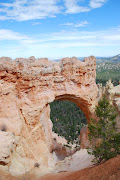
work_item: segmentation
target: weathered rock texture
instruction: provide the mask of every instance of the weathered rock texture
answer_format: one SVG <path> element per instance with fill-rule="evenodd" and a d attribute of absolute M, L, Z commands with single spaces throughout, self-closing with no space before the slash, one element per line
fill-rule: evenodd
<path fill-rule="evenodd" d="M 68 145 L 68 144 L 67 140 L 63 137 L 62 137 L 57 134 L 53 132 L 52 134 L 53 140 L 53 144 L 52 142 L 53 146 L 53 151 L 54 149 L 53 154 L 53 155 L 55 163 L 57 163 L 57 162 L 65 159 L 65 158 L 70 156 L 74 154 L 78 149 L 74 148 L 76 147 L 76 144 L 71 144 L 71 148 L 67 147 Z"/>
<path fill-rule="evenodd" d="M 80 144 L 80 148 L 83 149 L 87 148 L 90 144 L 88 138 L 89 140 L 88 135 L 88 126 L 87 125 L 81 129 L 80 134 L 80 139 L 81 143 Z"/>
<path fill-rule="evenodd" d="M 109 98 L 110 103 L 114 105 L 116 108 L 118 112 L 118 115 L 116 119 L 118 130 L 120 130 L 120 83 L 119 85 L 114 87 L 114 86 L 111 82 L 111 80 L 109 80 L 108 82 L 107 80 L 106 86 L 102 86 L 102 84 L 98 84 L 99 91 L 98 95 L 98 99 L 100 99 L 103 95 L 104 93 L 107 97 L 108 100 Z"/>
<path fill-rule="evenodd" d="M 97 98 L 97 87 L 95 82 L 96 74 L 96 58 L 92 56 L 91 57 L 85 58 L 83 62 L 74 57 L 61 59 L 60 62 L 52 62 L 45 58 L 37 60 L 33 57 L 27 59 L 19 58 L 15 59 L 14 61 L 9 58 L 4 57 L 0 58 L 0 128 L 4 124 L 6 127 L 6 131 L 11 131 L 15 136 L 19 137 L 18 144 L 15 151 L 12 155 L 15 160 L 23 158 L 23 159 L 29 160 L 29 164 L 30 168 L 34 166 L 34 162 L 38 162 L 40 165 L 40 169 L 49 166 L 52 156 L 51 156 L 53 148 L 52 141 L 52 124 L 50 118 L 50 108 L 49 104 L 55 100 L 68 100 L 77 104 L 84 113 L 89 123 L 90 118 L 94 112 L 94 108 L 97 103 L 96 96 Z M 12 173 L 12 166 L 13 168 L 15 173 L 15 163 L 11 161 L 9 167 Z M 18 161 L 16 168 L 24 164 L 22 160 Z"/>
<path fill-rule="evenodd" d="M 0 131 L 0 163 L 4 165 L 9 163 L 10 162 L 10 158 L 12 151 L 13 151 L 16 144 L 16 141 L 14 135 L 10 132 L 8 132 Z"/>
<path fill-rule="evenodd" d="M 64 161 L 61 161 L 57 163 L 55 168 L 54 171 L 54 172 L 71 171 L 75 171 L 89 167 L 93 165 L 94 163 L 92 161 L 94 158 L 94 156 L 90 155 L 87 153 L 87 149 L 82 149 L 78 151 L 71 156 L 70 157 L 66 157 Z"/>

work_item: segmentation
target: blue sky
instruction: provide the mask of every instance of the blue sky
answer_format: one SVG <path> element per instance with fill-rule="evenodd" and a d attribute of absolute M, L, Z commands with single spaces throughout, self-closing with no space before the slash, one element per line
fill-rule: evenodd
<path fill-rule="evenodd" d="M 69 57 L 74 56 L 81 57 L 93 55 L 96 56 L 112 56 L 120 54 L 120 0 L 0 0 L 0 56 L 8 56 L 13 58 L 20 57 L 26 57 L 35 56 L 36 58 L 45 57 L 51 58 L 58 57 Z"/>

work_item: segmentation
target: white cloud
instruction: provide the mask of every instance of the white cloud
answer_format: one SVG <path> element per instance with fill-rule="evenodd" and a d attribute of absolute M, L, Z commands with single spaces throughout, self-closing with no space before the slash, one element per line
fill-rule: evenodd
<path fill-rule="evenodd" d="M 120 28 L 114 28 L 110 29 L 101 31 L 66 31 L 56 32 L 58 33 L 35 34 L 31 36 L 26 36 L 28 35 L 18 33 L 7 29 L 0 29 L 0 40 L 2 45 L 1 47 L 0 56 L 6 56 L 17 57 L 19 56 L 24 57 L 28 57 L 32 55 L 36 55 L 37 57 L 54 56 L 69 56 L 74 55 L 79 56 L 80 50 L 83 55 L 83 50 L 84 52 L 84 56 L 87 56 L 91 48 L 91 53 L 92 51 L 95 56 L 96 51 L 100 56 L 100 53 L 104 53 L 108 52 L 112 53 L 113 51 L 118 52 L 120 49 Z M 7 43 L 3 40 L 8 40 L 9 42 Z M 67 50 L 67 55 L 66 53 Z"/>
<path fill-rule="evenodd" d="M 74 42 L 70 42 L 72 43 L 66 42 L 62 43 L 58 43 L 60 44 L 56 43 L 45 44 L 44 47 L 46 46 L 47 47 L 54 47 L 63 48 L 76 47 L 80 47 L 93 46 L 102 45 L 99 43 L 85 42 L 76 42 L 78 43 Z"/>
<path fill-rule="evenodd" d="M 120 33 L 119 28 L 115 28 L 117 29 L 110 29 L 102 31 L 95 31 L 91 32 L 87 31 L 64 31 L 57 33 L 42 34 L 35 37 L 36 38 L 32 37 L 28 39 L 24 40 L 21 41 L 23 45 L 29 46 L 48 47 L 46 48 L 54 47 L 58 47 L 62 48 L 62 46 L 65 47 L 78 47 L 83 45 L 84 47 L 87 46 L 102 46 L 106 47 L 113 46 L 120 46 Z"/>
<path fill-rule="evenodd" d="M 77 22 L 79 23 L 75 24 L 75 27 L 80 27 L 85 26 L 89 23 L 87 21 L 83 21 L 81 22 Z"/>
<path fill-rule="evenodd" d="M 86 21 L 80 21 L 82 22 L 72 23 L 65 23 L 60 25 L 63 25 L 68 26 L 81 27 L 88 25 L 88 22 Z"/>
<path fill-rule="evenodd" d="M 112 41 L 110 40 L 115 41 L 120 41 L 120 34 L 114 34 L 112 35 L 107 35 L 103 36 L 103 39 L 108 40 L 109 40 Z"/>
<path fill-rule="evenodd" d="M 38 22 L 34 22 L 32 23 L 33 27 L 35 25 L 40 25 L 42 23 Z"/>
<path fill-rule="evenodd" d="M 63 24 L 60 25 L 70 26 L 74 26 L 74 23 L 65 23 Z"/>
<path fill-rule="evenodd" d="M 0 40 L 26 40 L 24 39 L 28 40 L 29 39 L 28 36 L 15 32 L 7 29 L 0 29 Z"/>
<path fill-rule="evenodd" d="M 16 0 L 12 3 L 1 3 L 2 8 L 1 11 L 5 13 L 5 15 L 1 15 L 0 18 L 2 20 L 8 19 L 12 19 L 20 21 L 23 21 L 35 19 L 42 19 L 48 17 L 55 17 L 55 14 L 60 13 L 61 6 L 58 7 L 56 3 L 57 3 L 57 0 L 43 0 L 45 1 L 37 0 Z"/>
<path fill-rule="evenodd" d="M 38 57 L 53 56 L 74 56 L 72 55 L 79 56 L 88 56 L 89 52 L 93 52 L 92 54 L 96 55 L 101 55 L 101 56 L 106 54 L 110 55 L 109 53 L 117 54 L 120 50 L 120 28 L 113 28 L 108 30 L 98 31 L 62 31 L 58 33 L 35 34 L 32 36 L 26 36 L 25 34 L 21 34 L 7 29 L 0 29 L 0 38 L 2 46 L 1 47 L 0 56 L 6 56 L 17 57 L 19 56 L 24 57 L 28 57 L 32 55 L 34 55 Z M 4 42 L 4 40 L 9 40 L 9 43 Z"/>
<path fill-rule="evenodd" d="M 77 34 L 79 35 L 75 34 L 70 36 L 69 34 L 67 35 L 68 34 L 60 35 L 54 35 L 50 34 L 48 35 L 53 37 L 49 38 L 44 37 L 43 40 L 41 36 L 38 40 L 38 37 L 37 40 L 31 40 L 33 39 L 29 40 L 30 39 L 26 40 L 22 40 L 22 43 L 25 44 L 29 45 L 30 44 L 40 44 L 41 42 L 41 45 L 45 45 L 42 43 L 49 43 L 48 47 L 51 43 L 52 42 L 57 41 L 56 45 L 57 44 L 59 44 L 62 40 L 62 42 L 65 41 L 63 42 L 72 41 L 74 40 L 75 42 L 81 40 L 83 41 L 84 39 L 84 41 L 90 39 L 96 38 L 96 36 L 94 35 L 86 35 L 82 34 L 84 35 Z"/>
<path fill-rule="evenodd" d="M 90 0 L 90 1 L 87 6 L 81 6 L 81 2 L 84 0 L 13 0 L 13 2 L 11 3 L 0 3 L 0 20 L 11 20 L 24 21 L 36 19 L 43 19 L 49 17 L 56 17 L 56 15 L 61 13 L 66 14 L 72 14 L 84 12 L 88 12 L 95 8 L 101 7 L 107 0 Z M 63 3 L 61 6 L 60 3 L 58 3 L 62 1 Z"/>
<path fill-rule="evenodd" d="M 21 34 L 17 32 L 12 31 L 8 29 L 0 29 L 0 40 L 2 41 L 7 40 L 11 41 L 15 41 L 19 42 L 19 44 L 28 46 L 33 44 L 34 45 L 38 45 L 38 44 L 42 46 L 43 45 L 48 44 L 48 46 L 51 44 L 63 44 L 61 43 L 71 44 L 76 43 L 77 45 L 81 43 L 86 44 L 88 43 L 93 44 L 93 43 L 98 44 L 98 43 L 103 45 L 104 46 L 109 46 L 115 44 L 120 44 L 120 33 L 119 28 L 112 28 L 114 29 L 110 29 L 102 31 L 95 31 L 91 32 L 87 31 L 62 31 L 58 33 L 37 34 L 36 34 L 32 36 L 28 36 L 24 34 Z"/>
<path fill-rule="evenodd" d="M 94 8 L 98 8 L 102 6 L 106 3 L 106 0 L 90 0 L 90 7 L 94 9 Z"/>
<path fill-rule="evenodd" d="M 65 1 L 65 5 L 67 9 L 66 12 L 66 13 L 71 14 L 79 13 L 82 12 L 86 12 L 90 11 L 90 8 L 88 7 L 80 6 L 77 4 L 77 0 L 63 0 Z"/>

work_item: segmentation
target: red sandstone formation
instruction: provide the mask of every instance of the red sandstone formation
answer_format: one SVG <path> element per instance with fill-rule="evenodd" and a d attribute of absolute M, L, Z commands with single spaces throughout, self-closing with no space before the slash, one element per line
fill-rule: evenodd
<path fill-rule="evenodd" d="M 52 124 L 50 118 L 50 108 L 49 104 L 55 100 L 68 100 L 74 102 L 84 113 L 89 123 L 90 118 L 94 112 L 94 108 L 97 103 L 97 88 L 95 80 L 96 76 L 96 58 L 92 56 L 91 57 L 85 58 L 83 62 L 74 57 L 61 59 L 60 62 L 52 62 L 45 58 L 39 59 L 37 60 L 33 57 L 27 58 L 29 59 L 18 58 L 13 61 L 9 58 L 5 57 L 0 58 L 0 127 L 5 126 L 7 132 L 4 133 L 4 137 L 9 130 L 13 134 L 15 141 L 9 140 L 10 145 L 9 148 L 9 153 L 1 154 L 0 159 L 1 163 L 6 163 L 9 157 L 9 163 L 8 167 L 11 174 L 22 174 L 28 171 L 34 167 L 34 162 L 39 162 L 41 171 L 46 167 L 50 167 L 50 163 L 54 160 L 51 152 L 53 151 L 52 138 Z M 4 142 L 1 146 L 9 142 Z"/>

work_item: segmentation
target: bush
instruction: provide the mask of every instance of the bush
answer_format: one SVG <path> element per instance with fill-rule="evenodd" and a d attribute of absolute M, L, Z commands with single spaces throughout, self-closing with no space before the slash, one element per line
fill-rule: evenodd
<path fill-rule="evenodd" d="M 40 165 L 37 161 L 34 165 L 35 168 L 36 166 L 38 169 Z"/>
<path fill-rule="evenodd" d="M 117 131 L 116 122 L 115 120 L 117 115 L 116 110 L 109 102 L 106 98 L 105 95 L 102 100 L 99 101 L 98 106 L 97 106 L 95 111 L 97 116 L 99 120 L 97 122 L 95 119 L 91 120 L 91 121 L 88 126 L 89 132 L 89 138 L 91 145 L 92 146 L 88 148 L 88 153 L 95 156 L 94 162 L 95 161 L 99 163 L 103 160 L 107 160 L 116 156 L 118 155 L 116 154 L 120 154 L 120 132 Z"/>
<path fill-rule="evenodd" d="M 2 130 L 0 131 L 6 131 L 7 129 L 5 124 L 2 124 L 0 129 Z"/>

